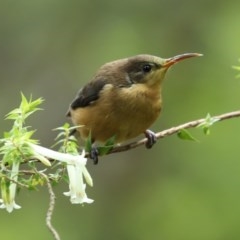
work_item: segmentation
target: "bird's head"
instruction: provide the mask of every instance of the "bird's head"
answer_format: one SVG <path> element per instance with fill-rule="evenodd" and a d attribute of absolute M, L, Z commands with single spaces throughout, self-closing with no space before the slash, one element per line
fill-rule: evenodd
<path fill-rule="evenodd" d="M 106 79 L 110 80 L 112 84 L 123 87 L 128 87 L 134 84 L 145 84 L 151 87 L 157 86 L 161 83 L 164 78 L 166 71 L 174 64 L 185 59 L 193 57 L 202 56 L 202 54 L 196 53 L 187 53 L 179 55 L 173 57 L 164 59 L 156 56 L 144 54 L 118 60 L 107 63 L 102 66 L 97 73 L 95 77 L 97 79 Z"/>
<path fill-rule="evenodd" d="M 126 73 L 129 80 L 130 81 L 134 84 L 141 83 L 146 84 L 150 86 L 161 83 L 164 77 L 167 70 L 174 64 L 185 59 L 193 57 L 202 56 L 202 54 L 196 53 L 187 53 L 179 55 L 166 59 L 150 55 L 139 55 L 125 59 L 125 63 L 122 66 L 122 70 Z"/>

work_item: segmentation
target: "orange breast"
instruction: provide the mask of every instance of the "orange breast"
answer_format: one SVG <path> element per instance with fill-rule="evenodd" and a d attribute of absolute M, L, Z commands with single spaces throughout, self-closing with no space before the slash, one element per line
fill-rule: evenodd
<path fill-rule="evenodd" d="M 143 84 L 135 84 L 128 88 L 117 88 L 112 85 L 107 84 L 101 92 L 99 99 L 88 106 L 83 108 L 79 108 L 75 110 L 71 110 L 71 116 L 72 120 L 75 125 L 81 125 L 78 130 L 83 139 L 88 138 L 90 130 L 93 140 L 103 142 L 114 136 L 116 137 L 116 142 L 119 143 L 132 138 L 136 137 L 142 133 L 152 125 L 159 115 L 161 108 L 162 101 L 161 103 L 160 89 L 151 89 Z"/>

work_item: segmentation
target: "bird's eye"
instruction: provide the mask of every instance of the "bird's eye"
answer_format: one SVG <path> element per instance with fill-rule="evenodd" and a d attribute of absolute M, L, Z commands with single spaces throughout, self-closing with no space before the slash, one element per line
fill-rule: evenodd
<path fill-rule="evenodd" d="M 142 68 L 142 71 L 146 73 L 150 72 L 152 70 L 152 66 L 149 64 L 144 64 Z"/>

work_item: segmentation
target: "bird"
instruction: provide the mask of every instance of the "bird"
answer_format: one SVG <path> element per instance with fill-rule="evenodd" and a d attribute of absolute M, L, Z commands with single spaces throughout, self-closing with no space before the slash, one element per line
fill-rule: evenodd
<path fill-rule="evenodd" d="M 157 140 L 155 133 L 149 129 L 159 116 L 162 108 L 162 87 L 164 78 L 167 71 L 174 64 L 185 59 L 194 57 L 203 56 L 199 53 L 185 53 L 168 58 L 163 58 L 147 54 L 142 54 L 109 62 L 101 66 L 94 76 L 91 81 L 81 88 L 70 105 L 66 115 L 71 118 L 72 123 L 76 126 L 81 138 L 86 141 L 91 135 L 91 144 L 97 142 L 103 143 L 114 136 L 114 144 L 121 143 L 134 138 L 143 133 L 147 137 L 146 147 L 151 148 Z M 98 161 L 98 152 L 96 147 L 92 147 L 89 157 L 93 159 L 95 165 Z"/>

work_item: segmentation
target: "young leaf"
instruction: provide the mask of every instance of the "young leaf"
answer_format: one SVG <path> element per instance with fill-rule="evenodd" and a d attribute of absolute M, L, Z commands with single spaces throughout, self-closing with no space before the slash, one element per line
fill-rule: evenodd
<path fill-rule="evenodd" d="M 177 134 L 177 135 L 180 139 L 194 141 L 199 141 L 191 135 L 190 132 L 185 129 L 181 129 Z"/>
<path fill-rule="evenodd" d="M 115 141 L 116 137 L 117 136 L 112 136 L 114 137 L 109 138 L 105 144 L 106 145 L 98 147 L 98 151 L 100 156 L 105 155 L 110 151 L 111 151 L 111 150 L 114 146 Z"/>
<path fill-rule="evenodd" d="M 212 126 L 215 122 L 219 121 L 219 119 L 212 117 L 210 117 L 212 116 L 208 113 L 205 119 L 206 120 L 197 126 L 197 127 L 201 127 L 202 128 L 205 135 L 209 135 L 210 133 L 210 126 Z"/>
<path fill-rule="evenodd" d="M 91 132 L 90 130 L 89 135 L 85 143 L 85 148 L 86 152 L 91 152 L 92 148 L 92 141 Z"/>

